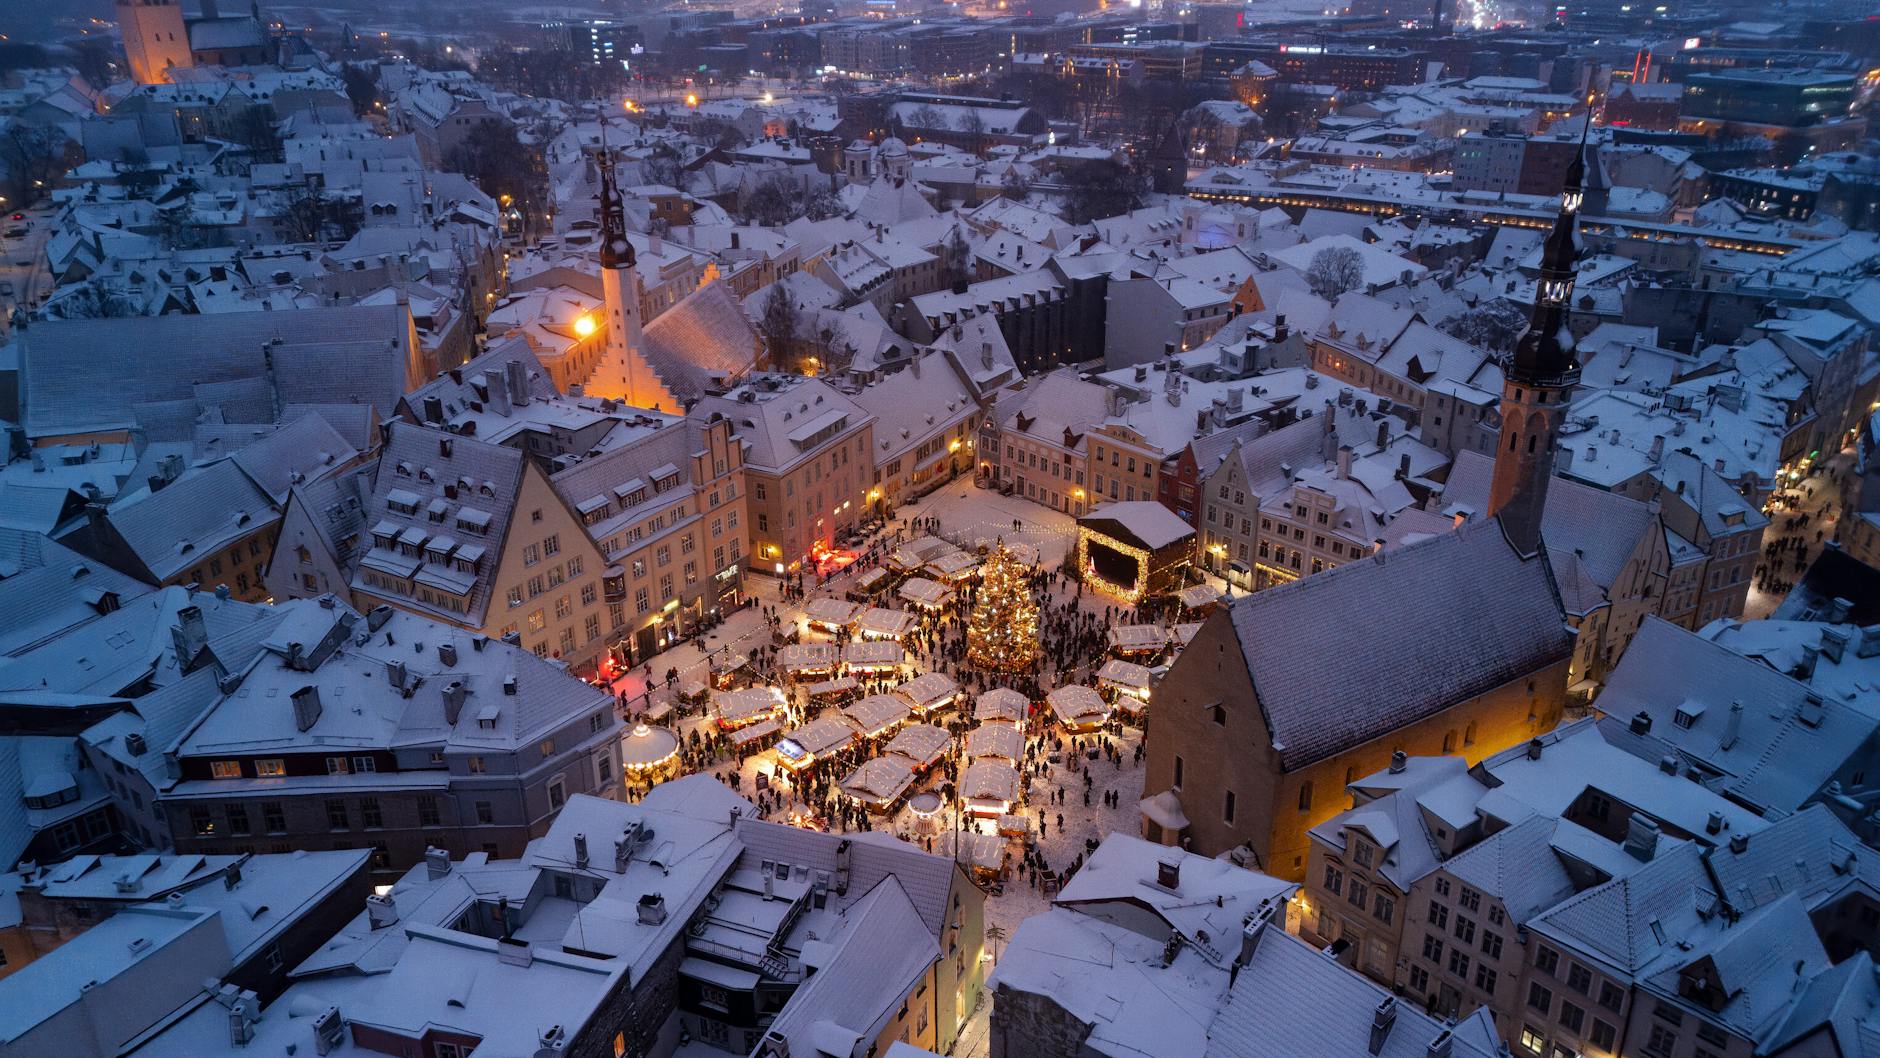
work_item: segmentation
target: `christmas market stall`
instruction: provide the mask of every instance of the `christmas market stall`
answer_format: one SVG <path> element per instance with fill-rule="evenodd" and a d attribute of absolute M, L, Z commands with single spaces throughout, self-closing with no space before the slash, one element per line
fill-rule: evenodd
<path fill-rule="evenodd" d="M 857 733 L 866 740 L 884 736 L 909 717 L 909 708 L 907 702 L 895 695 L 872 694 L 842 709 L 842 714 Z"/>
<path fill-rule="evenodd" d="M 959 549 L 953 549 L 931 559 L 922 570 L 938 580 L 949 583 L 958 583 L 969 578 L 979 566 L 979 560 L 973 555 Z"/>
<path fill-rule="evenodd" d="M 1205 616 L 1218 604 L 1222 597 L 1221 592 L 1211 585 L 1203 583 L 1183 588 L 1178 595 L 1178 600 L 1188 615 Z"/>
<path fill-rule="evenodd" d="M 848 702 L 860 693 L 860 682 L 855 676 L 842 676 L 834 679 L 821 681 L 805 685 L 803 689 L 810 702 L 822 705 L 838 705 Z"/>
<path fill-rule="evenodd" d="M 712 696 L 712 710 L 720 727 L 728 731 L 780 716 L 785 705 L 785 697 L 779 688 L 767 686 L 759 686 L 730 692 L 717 693 Z"/>
<path fill-rule="evenodd" d="M 930 611 L 937 611 L 946 608 L 954 599 L 954 592 L 942 583 L 922 577 L 911 577 L 903 582 L 897 589 L 897 597 L 922 609 Z"/>
<path fill-rule="evenodd" d="M 1109 659 L 1098 669 L 1097 677 L 1099 690 L 1105 691 L 1134 700 L 1136 709 L 1150 698 L 1151 670 L 1145 666 L 1118 659 Z"/>
<path fill-rule="evenodd" d="M 965 742 L 965 752 L 968 758 L 975 760 L 983 758 L 999 758 L 1015 764 L 1022 760 L 1025 747 L 1025 737 L 1015 728 L 1003 722 L 979 726 L 968 733 Z"/>
<path fill-rule="evenodd" d="M 843 671 L 852 676 L 873 676 L 902 672 L 907 666 L 907 655 L 905 649 L 899 642 L 892 640 L 854 641 L 843 646 L 841 655 Z"/>
<path fill-rule="evenodd" d="M 624 780 L 628 786 L 649 787 L 674 777 L 678 767 L 680 743 L 678 736 L 671 730 L 642 723 L 637 725 L 621 738 L 621 756 Z"/>
<path fill-rule="evenodd" d="M 881 814 L 891 811 L 905 794 L 916 777 L 908 759 L 898 756 L 882 756 L 865 761 L 838 784 L 845 795 L 863 805 L 872 813 Z"/>
<path fill-rule="evenodd" d="M 835 676 L 842 659 L 842 647 L 829 643 L 799 643 L 782 646 L 776 653 L 776 667 L 782 675 L 791 679 L 813 679 Z"/>
<path fill-rule="evenodd" d="M 1109 650 L 1121 657 L 1151 657 L 1160 653 L 1168 646 L 1169 639 L 1167 630 L 1160 624 L 1113 625 L 1108 632 Z"/>
<path fill-rule="evenodd" d="M 775 749 L 780 760 L 793 771 L 803 771 L 847 748 L 855 740 L 855 733 L 849 724 L 840 718 L 827 717 L 816 720 L 790 731 L 787 736 L 779 740 Z"/>
<path fill-rule="evenodd" d="M 845 593 L 849 600 L 860 603 L 870 603 L 881 596 L 892 587 L 894 576 L 887 568 L 878 567 L 861 573 L 850 586 Z"/>
<path fill-rule="evenodd" d="M 973 761 L 965 768 L 959 781 L 960 796 L 970 814 L 982 817 L 995 817 L 1005 814 L 1019 799 L 1020 777 L 1016 768 L 1009 762 L 992 758 Z"/>
<path fill-rule="evenodd" d="M 1082 685 L 1068 685 L 1049 692 L 1046 699 L 1052 710 L 1064 727 L 1075 734 L 1096 730 L 1109 718 L 1111 707 L 1096 689 Z"/>
<path fill-rule="evenodd" d="M 860 614 L 855 620 L 855 630 L 861 639 L 899 639 L 913 631 L 919 622 L 916 616 L 903 610 L 878 607 L 871 607 Z"/>
<path fill-rule="evenodd" d="M 961 860 L 969 866 L 974 880 L 983 884 L 994 882 L 1004 877 L 1008 851 L 1006 840 L 1001 835 L 966 832 L 959 835 Z"/>
<path fill-rule="evenodd" d="M 916 714 L 925 715 L 950 706 L 959 696 L 959 684 L 951 677 L 942 672 L 927 672 L 894 688 L 894 693 L 905 700 Z"/>
<path fill-rule="evenodd" d="M 938 537 L 928 535 L 919 537 L 902 544 L 891 551 L 886 560 L 888 568 L 903 573 L 915 573 L 933 559 L 955 549 L 951 543 Z"/>
<path fill-rule="evenodd" d="M 1171 643 L 1177 652 L 1188 645 L 1198 633 L 1202 627 L 1202 622 L 1183 622 L 1173 626 L 1170 633 Z"/>
<path fill-rule="evenodd" d="M 817 597 L 809 600 L 804 607 L 805 618 L 810 629 L 829 634 L 834 634 L 848 627 L 863 607 L 859 603 L 828 597 Z"/>
<path fill-rule="evenodd" d="M 732 747 L 739 752 L 743 752 L 768 746 L 783 730 L 783 722 L 781 718 L 772 718 L 734 730 L 729 737 Z"/>
<path fill-rule="evenodd" d="M 908 759 L 917 773 L 923 772 L 943 758 L 952 742 L 952 736 L 944 729 L 928 724 L 910 724 L 902 729 L 882 750 L 884 755 L 896 755 Z"/>
<path fill-rule="evenodd" d="M 1191 557 L 1194 530 L 1170 509 L 1155 501 L 1105 503 L 1078 519 L 1077 564 L 1086 585 L 1132 606 L 1143 598 L 1171 594 L 1181 589 Z"/>
<path fill-rule="evenodd" d="M 1030 701 L 1024 694 L 1009 688 L 994 688 L 979 695 L 975 701 L 973 712 L 974 720 L 981 725 L 996 723 L 1010 725 L 1022 732 L 1030 711 Z"/>

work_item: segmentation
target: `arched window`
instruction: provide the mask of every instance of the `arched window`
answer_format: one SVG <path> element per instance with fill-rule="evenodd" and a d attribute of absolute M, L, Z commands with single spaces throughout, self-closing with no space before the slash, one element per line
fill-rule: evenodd
<path fill-rule="evenodd" d="M 1313 783 L 1308 780 L 1301 784 L 1298 794 L 1298 807 L 1300 811 L 1308 811 L 1312 808 Z"/>

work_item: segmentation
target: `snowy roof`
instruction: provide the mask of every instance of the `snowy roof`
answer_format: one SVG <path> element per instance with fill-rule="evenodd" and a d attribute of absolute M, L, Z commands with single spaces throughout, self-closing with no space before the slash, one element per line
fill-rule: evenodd
<path fill-rule="evenodd" d="M 866 696 L 842 710 L 842 714 L 861 734 L 870 735 L 885 730 L 906 719 L 910 713 L 907 701 L 896 695 L 874 694 Z"/>
<path fill-rule="evenodd" d="M 945 730 L 930 724 L 913 724 L 902 729 L 882 750 L 883 754 L 905 757 L 918 767 L 923 767 L 938 760 L 952 742 L 952 736 Z"/>
<path fill-rule="evenodd" d="M 974 719 L 979 722 L 994 721 L 1008 721 L 1021 725 L 1029 714 L 1030 701 L 1025 695 L 1009 688 L 995 688 L 979 694 L 974 705 Z"/>
<path fill-rule="evenodd" d="M 1096 526 L 1101 530 L 1105 521 L 1127 533 L 1126 542 L 1133 543 L 1150 551 L 1157 551 L 1193 536 L 1193 528 L 1165 506 L 1156 501 L 1109 502 L 1094 508 L 1079 519 L 1080 524 Z"/>
<path fill-rule="evenodd" d="M 1232 620 L 1276 748 L 1290 770 L 1369 740 L 1568 657 L 1573 644 L 1545 562 L 1520 557 L 1506 539 L 1498 520 L 1485 520 L 1241 599 L 1209 620 Z M 1360 627 L 1368 629 L 1367 664 L 1326 666 L 1323 651 Z M 1377 612 L 1397 615 L 1387 623 L 1373 620 Z"/>

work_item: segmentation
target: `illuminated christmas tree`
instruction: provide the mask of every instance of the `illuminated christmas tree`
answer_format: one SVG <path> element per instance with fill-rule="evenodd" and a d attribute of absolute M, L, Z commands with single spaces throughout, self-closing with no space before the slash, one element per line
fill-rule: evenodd
<path fill-rule="evenodd" d="M 981 670 L 1006 671 L 1028 671 L 1036 665 L 1040 654 L 1038 607 L 1033 597 L 1030 581 L 1031 570 L 1001 541 L 991 550 L 982 567 L 979 594 L 968 625 L 968 661 Z"/>

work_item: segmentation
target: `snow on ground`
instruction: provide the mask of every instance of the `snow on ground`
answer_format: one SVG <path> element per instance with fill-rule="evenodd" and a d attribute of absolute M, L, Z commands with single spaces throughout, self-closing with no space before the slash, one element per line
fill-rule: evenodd
<path fill-rule="evenodd" d="M 1799 580 L 1809 561 L 1820 553 L 1824 541 L 1836 539 L 1837 519 L 1846 508 L 1844 490 L 1835 482 L 1852 480 L 1854 455 L 1851 449 L 1844 449 L 1824 462 L 1820 471 L 1805 478 L 1793 488 L 1779 491 L 1777 497 L 1782 508 L 1769 514 L 1770 522 L 1762 540 L 1765 548 L 1780 541 L 1799 539 L 1807 549 L 1807 556 L 1800 570 L 1793 563 L 1795 551 L 1785 550 L 1777 557 L 1779 590 L 1764 591 L 1752 579 L 1742 619 L 1753 620 L 1765 618 L 1782 602 L 1788 586 Z M 1790 527 L 1790 520 L 1803 513 L 1811 515 L 1807 527 Z"/>
<path fill-rule="evenodd" d="M 1137 803 L 1141 792 L 1141 767 L 1133 756 L 1142 736 L 1137 727 L 1104 737 L 1120 751 L 1120 764 L 1101 754 L 1094 762 L 1071 750 L 1071 737 L 1045 715 L 1032 718 L 1026 743 L 1044 759 L 1056 751 L 1059 761 L 1033 780 L 1020 812 L 1032 823 L 1031 845 L 1051 868 L 1061 873 L 1110 832 L 1138 833 Z M 803 629 L 802 612 L 809 597 L 839 597 L 866 563 L 857 563 L 809 591 L 807 598 L 784 602 L 778 580 L 752 575 L 746 585 L 756 604 L 734 614 L 706 636 L 675 647 L 618 678 L 613 688 L 626 696 L 628 715 L 637 716 L 656 703 L 676 700 L 676 687 L 708 676 L 709 654 L 743 653 L 776 643 L 766 609 L 774 612 L 779 630 Z M 965 547 L 1000 538 L 1038 548 L 1042 569 L 1054 569 L 1075 547 L 1075 519 L 1031 502 L 956 481 L 907 506 L 876 539 L 883 554 L 897 541 L 931 531 L 917 521 L 937 517 L 937 534 Z M 780 802 L 768 817 L 805 822 L 822 810 L 798 797 L 774 752 L 764 751 L 739 762 L 730 756 L 718 757 L 700 767 L 736 784 L 742 794 L 753 796 L 762 775 Z M 1007 843 L 1006 877 L 988 887 L 987 924 L 1009 937 L 1026 917 L 1045 911 L 1049 900 L 1018 867 L 1026 844 L 1016 838 Z M 938 818 L 920 820 L 904 802 L 890 817 L 870 817 L 870 829 L 886 830 L 939 853 L 954 853 L 954 809 L 949 805 Z M 1048 593 L 1059 606 L 1074 601 L 1082 611 L 1098 615 L 1113 601 L 1064 583 Z M 684 737 L 709 735 L 711 720 L 700 710 L 665 721 Z M 955 1054 L 985 1054 L 984 1002 Z M 805 709 L 800 697 L 792 700 L 793 715 L 786 727 L 837 713 L 837 708 Z M 936 766 L 908 792 L 939 789 L 944 780 L 944 768 Z M 956 707 L 929 719 L 943 726 L 954 720 L 972 727 L 971 714 Z M 915 671 L 951 671 L 951 666 L 929 657 L 918 659 Z M 1090 682 L 1088 671 L 1073 671 L 1069 682 Z M 1092 778 L 1090 804 L 1084 802 L 1085 774 Z M 1117 807 L 1105 807 L 1104 794 L 1115 792 Z M 828 641 L 828 637 L 805 632 L 804 641 Z M 992 820 L 971 824 L 991 834 Z M 667 683 L 667 671 L 677 670 L 677 680 Z M 824 825 L 844 827 L 839 817 Z M 1053 803 L 1061 789 L 1065 803 Z"/>

